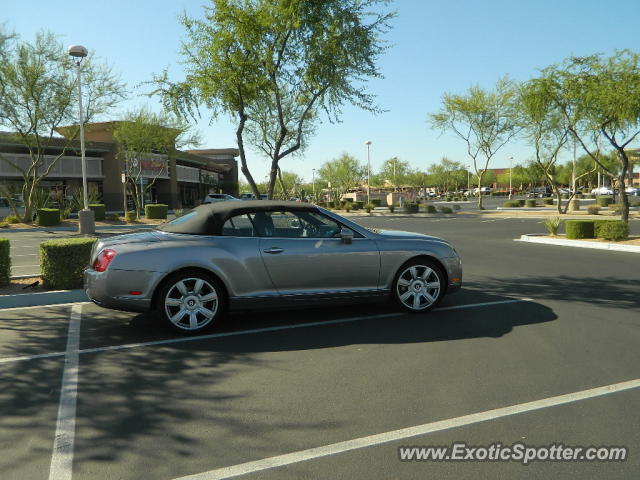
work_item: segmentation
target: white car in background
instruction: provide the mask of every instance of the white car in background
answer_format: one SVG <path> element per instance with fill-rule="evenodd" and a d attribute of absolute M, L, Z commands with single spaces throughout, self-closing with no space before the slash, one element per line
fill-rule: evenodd
<path fill-rule="evenodd" d="M 640 188 L 630 186 L 626 188 L 625 191 L 628 195 L 639 196 L 640 196 Z"/>
<path fill-rule="evenodd" d="M 239 199 L 231 195 L 225 194 L 216 194 L 212 193 L 207 195 L 202 202 L 202 204 L 207 204 L 219 202 L 224 201 L 238 201 Z"/>
<path fill-rule="evenodd" d="M 591 191 L 592 194 L 601 195 L 612 195 L 614 194 L 613 190 L 609 187 L 604 186 L 602 187 L 596 188 Z"/>

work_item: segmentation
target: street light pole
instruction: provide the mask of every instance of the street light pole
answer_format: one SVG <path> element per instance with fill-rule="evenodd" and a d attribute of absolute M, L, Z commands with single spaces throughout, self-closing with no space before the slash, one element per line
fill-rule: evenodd
<path fill-rule="evenodd" d="M 393 173 L 394 189 L 397 189 L 396 176 L 396 167 L 397 157 L 393 157 Z"/>
<path fill-rule="evenodd" d="M 511 201 L 512 197 L 512 164 L 513 156 L 510 156 L 509 159 L 510 163 L 509 172 L 509 195 L 508 197 Z"/>
<path fill-rule="evenodd" d="M 371 171 L 370 158 L 370 146 L 372 142 L 368 140 L 364 143 L 367 147 L 367 203 L 370 204 L 370 175 Z"/>
<path fill-rule="evenodd" d="M 72 45 L 67 50 L 68 54 L 76 59 L 77 75 L 78 102 L 79 106 L 79 122 L 80 136 L 81 158 L 83 189 L 83 197 L 84 209 L 78 212 L 79 220 L 79 230 L 81 234 L 91 234 L 95 233 L 95 215 L 93 211 L 88 208 L 88 190 L 85 151 L 84 126 L 81 83 L 81 70 L 80 68 L 82 59 L 87 56 L 88 52 L 86 48 L 80 45 Z"/>
<path fill-rule="evenodd" d="M 468 184 L 467 191 L 469 194 L 470 188 L 470 170 L 471 166 L 469 164 L 467 167 L 468 179 Z"/>
<path fill-rule="evenodd" d="M 316 169 L 314 167 L 312 170 L 312 189 L 314 202 L 316 201 L 316 197 L 315 182 L 315 173 Z"/>

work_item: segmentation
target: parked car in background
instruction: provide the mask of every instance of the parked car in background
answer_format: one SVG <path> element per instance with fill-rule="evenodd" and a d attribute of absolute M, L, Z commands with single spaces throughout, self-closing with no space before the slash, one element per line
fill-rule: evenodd
<path fill-rule="evenodd" d="M 239 195 L 240 200 L 253 200 L 256 198 L 254 194 L 249 192 L 244 192 Z"/>
<path fill-rule="evenodd" d="M 614 194 L 614 190 L 609 187 L 603 186 L 598 188 L 594 188 L 591 192 L 592 194 L 601 195 L 612 195 Z"/>
<path fill-rule="evenodd" d="M 227 309 L 248 310 L 275 307 L 299 306 L 304 308 L 329 304 L 392 299 L 400 309 L 415 313 L 424 313 L 436 306 L 444 295 L 461 289 L 462 267 L 459 255 L 449 242 L 436 237 L 415 233 L 365 228 L 345 218 L 311 204 L 275 201 L 249 201 L 245 202 L 220 202 L 199 206 L 183 216 L 159 226 L 155 230 L 98 239 L 91 253 L 91 267 L 85 270 L 85 286 L 88 297 L 98 305 L 112 309 L 138 312 L 155 311 L 159 319 L 179 332 L 194 333 L 215 325 Z"/>
<path fill-rule="evenodd" d="M 476 188 L 469 190 L 463 194 L 467 196 L 471 195 L 475 196 L 482 195 L 488 195 L 491 193 L 492 189 L 491 187 L 479 187 L 481 188 L 476 187 Z"/>
<path fill-rule="evenodd" d="M 531 189 L 527 192 L 526 196 L 530 198 L 542 198 L 549 197 L 553 196 L 553 191 L 550 187 L 546 186 L 542 187 L 538 187 Z"/>
<path fill-rule="evenodd" d="M 238 201 L 239 199 L 231 195 L 225 194 L 218 194 L 212 193 L 214 194 L 208 194 L 204 199 L 201 204 L 207 204 L 224 201 Z"/>
<path fill-rule="evenodd" d="M 630 186 L 626 188 L 625 191 L 628 195 L 639 196 L 640 196 L 640 188 Z"/>

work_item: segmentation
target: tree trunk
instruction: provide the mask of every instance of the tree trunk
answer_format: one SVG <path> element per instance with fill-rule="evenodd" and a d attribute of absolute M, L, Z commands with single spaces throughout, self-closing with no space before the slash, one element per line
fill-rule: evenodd
<path fill-rule="evenodd" d="M 275 154 L 272 160 L 268 186 L 268 190 L 267 194 L 269 200 L 272 200 L 276 182 L 278 170 L 278 161 L 276 160 L 277 156 Z"/>
<path fill-rule="evenodd" d="M 243 132 L 247 117 L 242 110 L 239 114 L 240 121 L 238 127 L 236 131 L 236 136 L 239 152 L 241 163 L 241 171 L 249 184 L 256 199 L 260 199 L 260 194 L 258 190 L 257 186 L 249 170 L 247 165 L 245 152 L 243 140 Z"/>
<path fill-rule="evenodd" d="M 619 177 L 620 192 L 620 196 L 622 207 L 621 221 L 628 223 L 629 215 L 629 206 L 627 194 L 625 189 L 626 185 L 625 181 L 626 179 L 627 172 L 626 168 L 623 168 Z"/>
<path fill-rule="evenodd" d="M 478 209 L 480 210 L 484 210 L 484 208 L 482 204 L 482 191 L 481 193 L 482 179 L 484 174 L 484 170 L 482 173 L 478 175 Z"/>

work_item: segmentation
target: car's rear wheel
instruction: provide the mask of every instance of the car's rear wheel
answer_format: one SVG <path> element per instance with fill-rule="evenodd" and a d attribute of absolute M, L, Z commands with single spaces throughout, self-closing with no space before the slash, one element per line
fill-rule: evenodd
<path fill-rule="evenodd" d="M 213 276 L 200 271 L 187 271 L 173 275 L 164 282 L 157 298 L 157 311 L 167 325 L 176 330 L 185 333 L 197 333 L 205 330 L 213 326 L 223 313 L 225 299 L 224 292 L 218 280 Z"/>
<path fill-rule="evenodd" d="M 419 259 L 407 263 L 400 268 L 394 280 L 393 291 L 393 297 L 397 304 L 404 310 L 414 313 L 426 312 L 434 307 L 440 300 L 444 294 L 445 288 L 445 277 L 440 268 L 435 262 L 427 259 Z"/>

